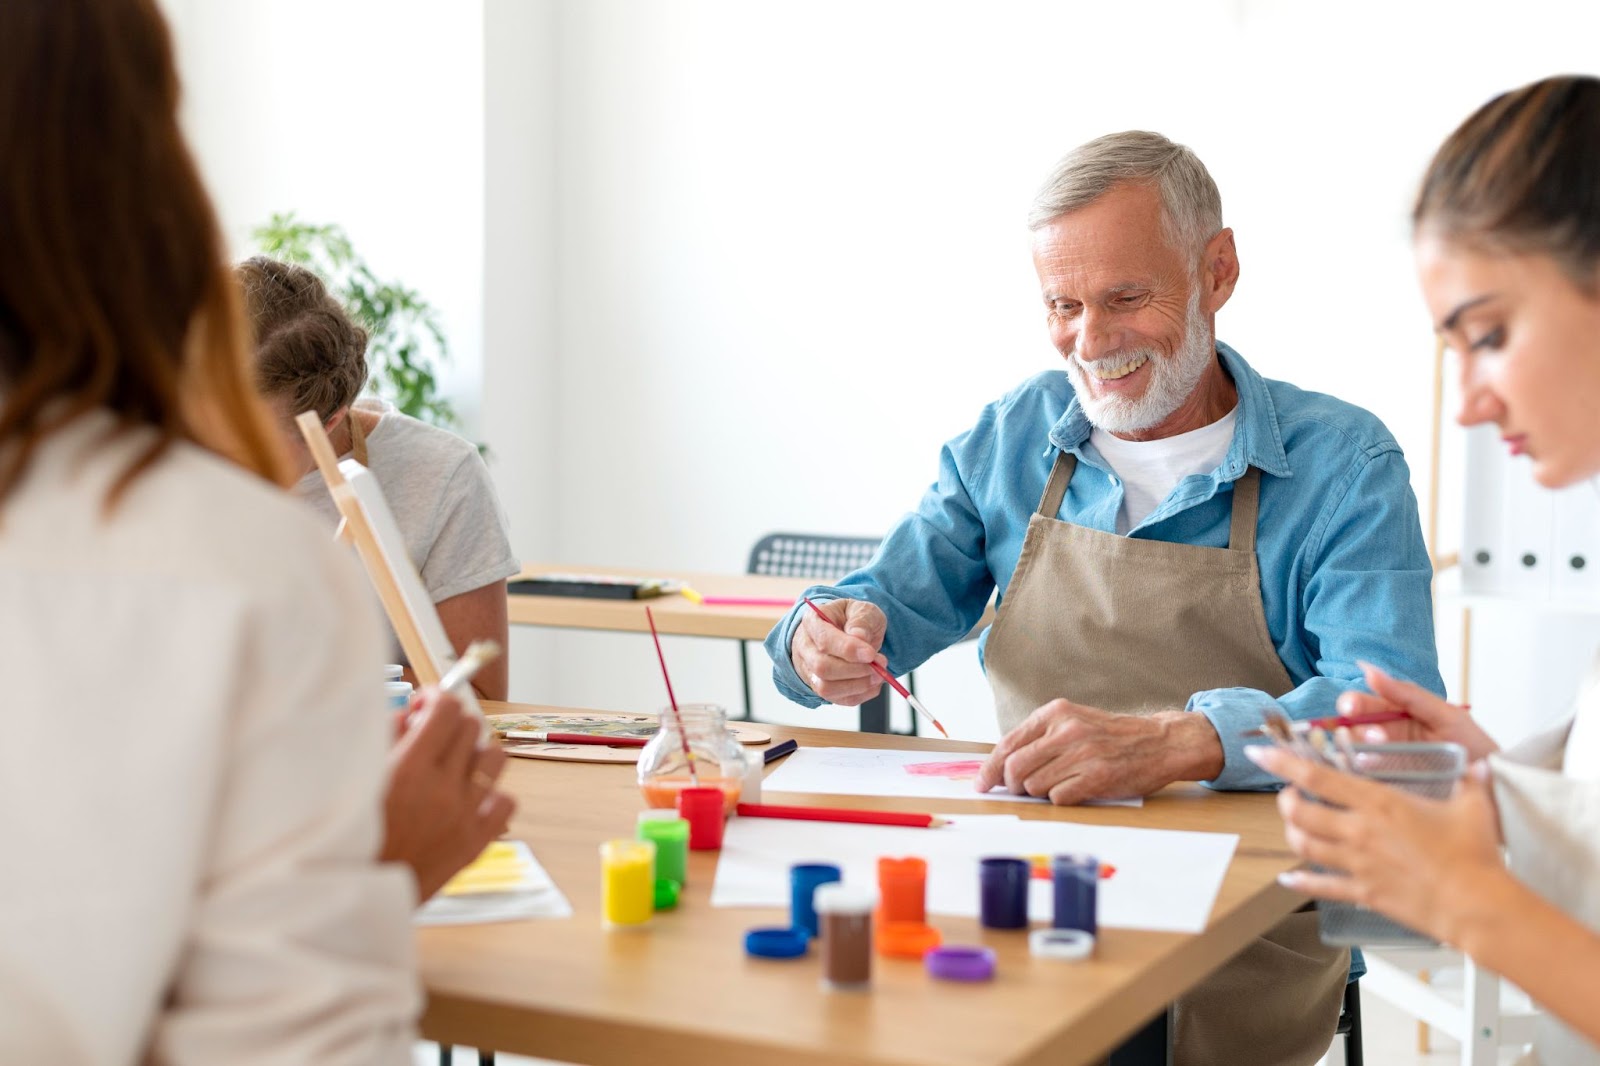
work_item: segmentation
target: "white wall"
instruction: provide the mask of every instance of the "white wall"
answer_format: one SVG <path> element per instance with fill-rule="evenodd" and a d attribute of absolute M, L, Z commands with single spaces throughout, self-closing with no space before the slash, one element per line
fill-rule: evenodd
<path fill-rule="evenodd" d="M 294 211 L 304 222 L 341 224 L 379 277 L 400 279 L 437 306 L 454 354 L 442 382 L 458 403 L 469 433 L 477 434 L 483 375 L 484 92 L 482 5 L 454 0 L 290 0 L 166 0 L 165 7 L 174 28 L 184 86 L 184 121 L 235 255 L 251 254 L 250 230 L 276 211 Z"/>
<path fill-rule="evenodd" d="M 1151 127 L 1192 145 L 1215 171 L 1243 258 L 1243 280 L 1218 329 L 1265 373 L 1335 393 L 1378 412 L 1398 435 L 1425 489 L 1431 334 L 1412 276 L 1405 216 L 1416 179 L 1441 136 L 1491 93 L 1552 71 L 1592 69 L 1600 7 L 1576 4 L 1476 4 L 1159 2 L 1127 6 L 1058 3 L 822 2 L 799 4 L 588 0 L 561 4 L 557 203 L 560 216 L 558 556 L 567 561 L 736 570 L 760 533 L 780 528 L 879 533 L 910 507 L 932 476 L 939 442 L 968 425 L 981 404 L 1057 358 L 1046 343 L 1022 220 L 1030 194 L 1055 158 L 1077 142 L 1116 128 Z M 530 679 L 531 692 L 574 703 L 652 707 L 661 702 L 645 649 L 619 637 L 567 636 L 553 687 Z M 971 736 L 990 735 L 988 700 L 968 644 L 931 670 L 927 701 Z M 735 700 L 728 650 L 678 641 L 679 692 Z M 1480 638 L 1496 623 L 1479 612 Z"/>
<path fill-rule="evenodd" d="M 1343 396 L 1383 416 L 1411 456 L 1420 495 L 1426 470 L 1430 330 L 1412 279 L 1404 216 L 1417 177 L 1438 139 L 1489 94 L 1549 72 L 1592 69 L 1600 6 L 1578 2 L 1444 3 L 1151 0 L 1135 7 L 1036 0 L 974 4 L 934 0 L 818 0 L 805 4 L 727 0 L 278 0 L 170 0 L 183 50 L 191 127 L 231 235 L 280 207 L 344 224 L 374 265 L 411 283 L 443 308 L 460 364 L 450 383 L 490 447 L 518 549 L 525 557 L 674 569 L 740 570 L 752 541 L 771 529 L 880 533 L 914 503 L 934 472 L 938 444 L 970 423 L 981 404 L 1058 359 L 1046 342 L 1022 221 L 1031 192 L 1059 154 L 1092 135 L 1133 126 L 1157 129 L 1194 146 L 1216 174 L 1243 259 L 1243 280 L 1218 329 L 1265 373 Z M 512 672 L 516 698 L 594 706 L 655 708 L 662 697 L 645 642 L 614 635 L 518 635 Z M 1479 611 L 1474 704 L 1513 733 L 1523 703 L 1555 703 L 1600 633 L 1591 623 L 1550 627 Z M 922 673 L 929 702 L 965 736 L 992 736 L 988 694 L 969 643 L 943 655 Z M 724 643 L 673 640 L 669 649 L 682 694 L 739 703 L 734 651 Z M 757 702 L 774 717 L 785 709 L 769 690 Z M 1454 677 L 1454 636 L 1447 637 L 1445 671 Z"/>
<path fill-rule="evenodd" d="M 560 370 L 557 345 L 558 245 L 556 238 L 555 142 L 557 73 L 556 0 L 486 0 L 483 6 L 484 147 L 483 292 L 484 371 L 483 432 L 511 526 L 513 546 L 523 560 L 558 558 L 556 543 L 556 470 L 561 450 L 556 415 Z M 547 632 L 520 627 L 511 630 L 510 654 L 514 696 L 552 698 L 545 680 L 555 676 L 554 636 Z"/>

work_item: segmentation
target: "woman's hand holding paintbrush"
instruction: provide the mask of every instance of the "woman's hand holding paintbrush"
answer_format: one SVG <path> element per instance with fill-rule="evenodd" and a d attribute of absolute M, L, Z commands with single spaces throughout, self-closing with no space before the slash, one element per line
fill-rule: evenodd
<path fill-rule="evenodd" d="M 385 833 L 381 861 L 404 863 L 414 871 L 420 899 L 427 899 L 505 830 L 516 803 L 494 786 L 507 759 L 498 744 L 480 745 L 481 718 L 466 709 L 451 692 L 429 687 L 416 694 L 409 709 L 396 715 L 397 736 L 390 752 L 385 803 Z"/>

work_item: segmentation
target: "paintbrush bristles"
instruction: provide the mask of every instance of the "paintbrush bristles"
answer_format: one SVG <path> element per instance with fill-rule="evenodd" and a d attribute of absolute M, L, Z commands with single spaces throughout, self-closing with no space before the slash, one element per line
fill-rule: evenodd
<path fill-rule="evenodd" d="M 442 691 L 449 691 L 464 683 L 469 682 L 482 668 L 501 654 L 502 649 L 498 642 L 491 640 L 479 640 L 471 643 L 460 658 L 439 681 L 438 688 Z"/>

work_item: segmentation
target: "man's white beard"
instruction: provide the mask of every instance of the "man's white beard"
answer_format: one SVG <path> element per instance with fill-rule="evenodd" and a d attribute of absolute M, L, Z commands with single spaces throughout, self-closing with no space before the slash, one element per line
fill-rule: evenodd
<path fill-rule="evenodd" d="M 1096 427 L 1114 434 L 1141 432 L 1160 424 L 1180 408 L 1196 388 L 1216 354 L 1207 324 L 1199 312 L 1200 295 L 1197 289 L 1191 297 L 1187 313 L 1185 335 L 1180 350 L 1171 357 L 1164 357 L 1154 349 L 1136 349 L 1095 361 L 1102 369 L 1115 370 L 1148 355 L 1149 382 L 1143 392 L 1135 397 L 1094 394 L 1093 371 L 1086 370 L 1075 350 L 1067 362 L 1067 372 L 1087 418 Z"/>

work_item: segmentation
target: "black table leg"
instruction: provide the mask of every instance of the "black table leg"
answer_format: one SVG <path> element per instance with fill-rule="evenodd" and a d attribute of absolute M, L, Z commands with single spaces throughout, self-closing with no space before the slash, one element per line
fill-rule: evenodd
<path fill-rule="evenodd" d="M 1170 1040 L 1169 1011 L 1163 1010 L 1143 1028 L 1134 1034 L 1109 1057 L 1108 1066 L 1170 1066 L 1172 1061 Z"/>

